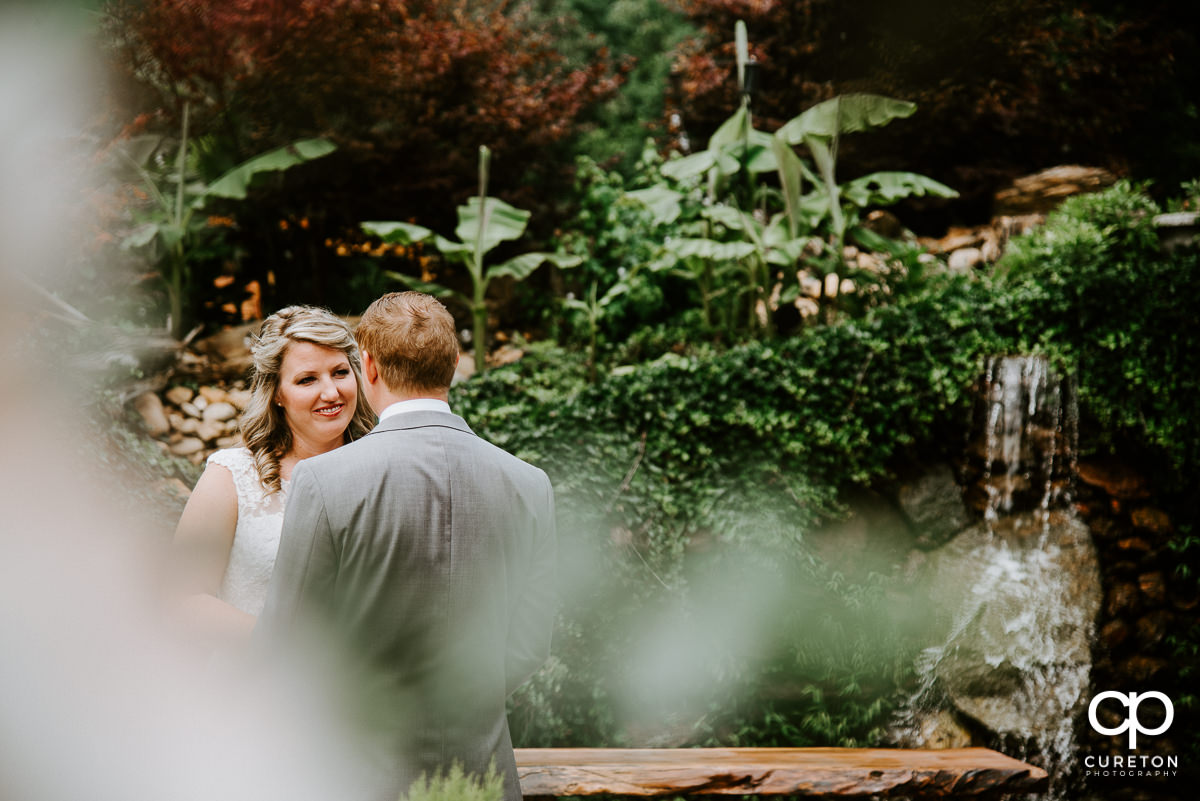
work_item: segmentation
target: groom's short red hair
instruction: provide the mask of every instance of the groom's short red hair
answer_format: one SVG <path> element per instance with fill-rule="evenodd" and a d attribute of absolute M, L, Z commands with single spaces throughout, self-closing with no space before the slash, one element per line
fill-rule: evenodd
<path fill-rule="evenodd" d="M 443 304 L 430 295 L 413 291 L 386 294 L 373 302 L 363 314 L 356 330 L 356 335 L 360 348 L 370 353 L 377 364 L 385 384 L 393 391 L 438 391 L 447 389 L 451 384 L 459 356 L 459 346 L 454 320 Z"/>

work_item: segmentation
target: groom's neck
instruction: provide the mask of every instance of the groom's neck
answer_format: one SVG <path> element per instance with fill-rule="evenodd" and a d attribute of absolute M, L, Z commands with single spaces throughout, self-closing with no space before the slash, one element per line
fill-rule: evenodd
<path fill-rule="evenodd" d="M 374 396 L 369 398 L 372 408 L 379 412 L 396 403 L 404 401 L 422 399 L 434 399 L 449 403 L 449 388 L 438 390 L 394 390 L 385 386 L 375 388 Z"/>

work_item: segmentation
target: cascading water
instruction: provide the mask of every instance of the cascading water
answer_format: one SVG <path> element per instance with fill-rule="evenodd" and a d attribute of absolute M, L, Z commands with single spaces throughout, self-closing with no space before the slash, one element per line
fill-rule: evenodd
<path fill-rule="evenodd" d="M 973 741 L 1000 747 L 1009 754 L 1041 763 L 1052 774 L 1051 798 L 1065 798 L 1073 760 L 1075 727 L 1088 688 L 1091 640 L 1100 597 L 1097 561 L 1086 526 L 1076 519 L 1068 504 L 1074 461 L 1076 420 L 1071 385 L 1053 375 L 1044 359 L 1033 357 L 1002 357 L 987 363 L 976 419 L 981 428 L 964 475 L 984 522 L 963 531 L 928 558 L 922 578 L 935 612 L 931 643 L 916 660 L 920 686 L 903 710 L 893 734 L 905 746 L 925 746 L 948 739 L 932 730 L 930 721 L 950 716 L 974 732 Z"/>
<path fill-rule="evenodd" d="M 983 434 L 983 448 L 968 448 L 982 458 L 982 484 L 987 496 L 983 511 L 986 520 L 992 522 L 1022 505 L 1047 513 L 1052 504 L 1067 503 L 1070 483 L 1074 473 L 1077 432 L 1077 416 L 1072 383 L 1054 377 L 1045 358 L 1026 356 L 995 357 L 988 361 L 983 379 L 982 398 L 975 428 Z"/>

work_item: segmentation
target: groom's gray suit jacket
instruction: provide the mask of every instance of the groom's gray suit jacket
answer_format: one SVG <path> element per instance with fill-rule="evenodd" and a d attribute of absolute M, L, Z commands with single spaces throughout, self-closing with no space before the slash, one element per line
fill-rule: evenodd
<path fill-rule="evenodd" d="M 492 763 L 505 779 L 506 799 L 521 799 L 505 711 L 505 698 L 548 657 L 554 610 L 555 519 L 552 487 L 545 473 L 479 438 L 458 415 L 433 411 L 416 411 L 390 416 L 359 441 L 300 463 L 293 474 L 274 575 L 256 636 L 275 641 L 302 628 L 301 622 L 317 621 L 345 651 L 375 770 L 368 795 L 392 801 L 419 775 L 445 769 L 456 762 L 480 774 Z"/>

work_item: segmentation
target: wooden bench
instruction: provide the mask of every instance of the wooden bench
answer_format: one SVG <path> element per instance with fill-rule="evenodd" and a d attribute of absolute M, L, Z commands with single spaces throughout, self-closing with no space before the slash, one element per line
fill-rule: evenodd
<path fill-rule="evenodd" d="M 1003 793 L 1033 793 L 1046 791 L 1049 777 L 1044 770 L 985 748 L 932 750 L 816 748 L 583 749 L 516 749 L 516 762 L 524 796 L 582 796 L 608 794 L 649 797 L 685 795 L 782 795 L 833 798 L 897 797 L 929 798 L 994 796 Z"/>

